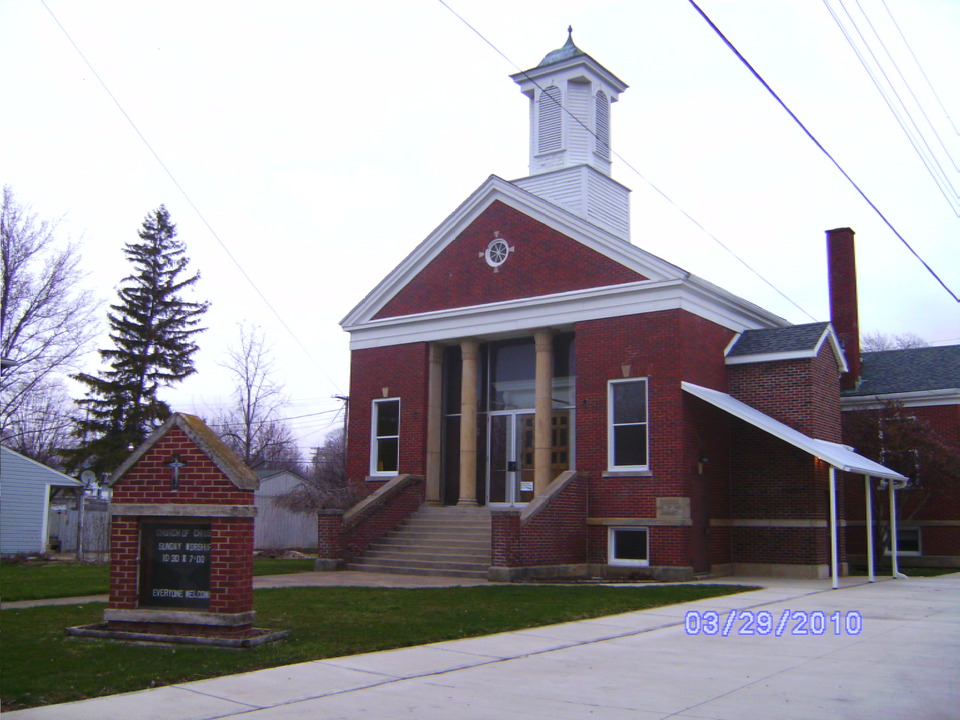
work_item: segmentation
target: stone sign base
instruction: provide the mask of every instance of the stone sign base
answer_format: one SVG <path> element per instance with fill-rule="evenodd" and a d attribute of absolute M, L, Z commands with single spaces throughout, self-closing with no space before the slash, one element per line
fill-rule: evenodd
<path fill-rule="evenodd" d="M 107 621 L 91 625 L 67 627 L 67 635 L 140 644 L 144 643 L 174 645 L 195 645 L 245 649 L 280 640 L 289 636 L 290 631 L 277 631 L 247 626 L 231 627 L 175 623 L 162 623 L 118 622 Z"/>

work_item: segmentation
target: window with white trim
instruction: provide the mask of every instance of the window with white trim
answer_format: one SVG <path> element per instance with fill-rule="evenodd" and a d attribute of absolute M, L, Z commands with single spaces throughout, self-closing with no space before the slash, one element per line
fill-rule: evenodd
<path fill-rule="evenodd" d="M 389 476 L 396 475 L 398 471 L 400 428 L 400 400 L 396 398 L 374 399 L 372 414 L 371 463 L 370 472 L 371 476 Z"/>
<path fill-rule="evenodd" d="M 640 566 L 649 566 L 649 532 L 647 527 L 609 527 L 608 532 L 608 564 L 613 565 Z"/>
<path fill-rule="evenodd" d="M 913 556 L 918 556 L 922 554 L 921 539 L 921 528 L 917 527 L 897 527 L 897 552 L 898 556 L 904 555 Z M 891 552 L 889 544 L 885 551 L 885 555 L 889 556 Z"/>
<path fill-rule="evenodd" d="M 648 403 L 648 384 L 646 378 L 632 379 L 610 381 L 608 385 L 608 466 L 610 470 L 649 470 Z"/>

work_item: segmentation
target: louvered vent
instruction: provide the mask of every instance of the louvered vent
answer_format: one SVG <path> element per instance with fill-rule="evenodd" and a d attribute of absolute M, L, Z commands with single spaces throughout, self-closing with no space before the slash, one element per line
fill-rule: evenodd
<path fill-rule="evenodd" d="M 550 86 L 541 94 L 539 104 L 539 132 L 538 153 L 546 153 L 562 149 L 562 120 L 561 93 L 559 88 L 555 86 Z"/>
<path fill-rule="evenodd" d="M 596 129 L 596 152 L 605 159 L 609 159 L 610 149 L 610 104 L 606 94 L 601 90 L 595 95 Z"/>

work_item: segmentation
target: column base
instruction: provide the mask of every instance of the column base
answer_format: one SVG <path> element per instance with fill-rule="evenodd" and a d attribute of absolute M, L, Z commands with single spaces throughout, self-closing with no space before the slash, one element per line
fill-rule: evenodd
<path fill-rule="evenodd" d="M 478 502 L 474 499 L 465 499 L 458 501 L 457 506 L 460 507 L 477 507 L 479 506 Z"/>

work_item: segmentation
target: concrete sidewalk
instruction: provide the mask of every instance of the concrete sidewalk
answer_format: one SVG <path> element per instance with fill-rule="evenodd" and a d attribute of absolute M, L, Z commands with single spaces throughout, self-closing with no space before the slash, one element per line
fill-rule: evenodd
<path fill-rule="evenodd" d="M 829 591 L 829 582 L 724 577 L 723 581 L 766 586 L 753 592 L 620 615 L 416 647 L 318 661 L 54 706 L 3 714 L 13 720 L 195 720 L 243 716 L 244 720 L 391 718 L 486 720 L 493 718 L 675 718 L 679 719 L 794 718 L 956 718 L 960 712 L 960 574 L 867 584 L 848 578 L 840 590 Z M 730 610 L 753 611 L 754 625 L 741 613 L 724 633 Z M 769 618 L 769 634 L 742 634 L 748 630 L 765 629 Z"/>

